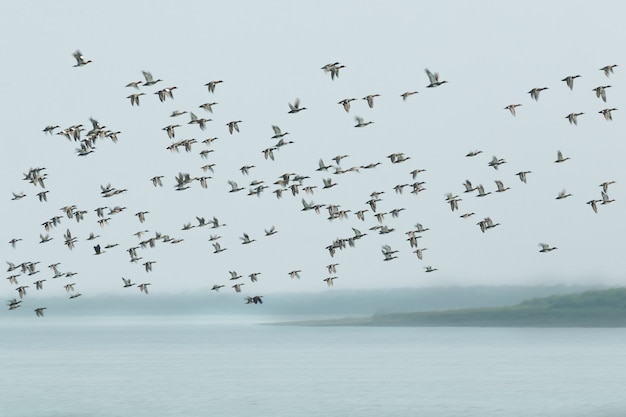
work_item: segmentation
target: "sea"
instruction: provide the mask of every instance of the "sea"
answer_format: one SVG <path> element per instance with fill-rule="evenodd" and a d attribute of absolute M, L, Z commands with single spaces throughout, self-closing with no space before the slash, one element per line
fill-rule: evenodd
<path fill-rule="evenodd" d="M 267 318 L 199 316 L 111 317 L 47 317 L 0 321 L 0 417 L 171 417 L 180 416 L 363 417 L 402 416 L 425 417 L 561 417 L 626 417 L 626 328 L 503 328 L 397 327 L 322 327 L 268 324 Z"/>

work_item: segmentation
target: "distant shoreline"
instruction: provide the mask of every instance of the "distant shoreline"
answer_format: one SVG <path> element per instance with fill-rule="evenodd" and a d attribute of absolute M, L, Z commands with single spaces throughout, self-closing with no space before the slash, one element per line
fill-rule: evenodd
<path fill-rule="evenodd" d="M 378 314 L 368 317 L 350 317 L 322 320 L 311 320 L 269 323 L 275 325 L 318 326 L 360 326 L 383 327 L 558 327 L 617 328 L 626 327 L 626 289 L 609 289 L 611 290 L 592 291 L 532 299 L 510 307 L 475 308 L 437 311 L 385 314 Z"/>

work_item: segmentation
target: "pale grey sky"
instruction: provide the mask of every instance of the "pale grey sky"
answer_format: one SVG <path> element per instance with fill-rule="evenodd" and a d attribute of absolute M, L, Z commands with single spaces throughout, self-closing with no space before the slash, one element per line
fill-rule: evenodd
<path fill-rule="evenodd" d="M 215 284 L 233 285 L 228 270 L 244 275 L 242 296 L 278 291 L 330 291 L 339 288 L 405 287 L 542 283 L 622 285 L 625 262 L 622 252 L 624 183 L 624 63 L 608 79 L 599 68 L 620 62 L 626 30 L 619 18 L 625 9 L 618 3 L 560 2 L 428 2 L 245 2 L 104 2 L 61 1 L 0 4 L 0 45 L 4 55 L 0 92 L 4 143 L 1 195 L 5 196 L 2 258 L 13 263 L 37 262 L 38 275 L 18 277 L 19 285 L 29 285 L 27 298 L 35 293 L 33 280 L 48 279 L 39 295 L 63 295 L 65 284 L 73 281 L 81 294 L 123 293 L 121 276 L 150 284 L 152 293 L 208 291 Z M 90 116 L 119 133 L 119 142 L 98 141 L 93 155 L 76 156 L 77 143 L 41 131 L 48 125 L 90 127 Z M 126 249 L 139 243 L 133 233 L 143 229 L 185 239 L 177 245 L 160 242 L 154 248 L 137 250 L 143 260 L 132 264 Z M 377 212 L 405 208 L 396 219 L 387 214 L 382 223 L 396 231 L 382 236 L 369 228 L 379 224 L 370 210 L 362 222 L 353 213 L 365 208 L 372 191 L 383 191 Z M 318 186 L 312 194 L 274 196 L 275 182 L 283 172 L 309 176 L 304 185 Z M 52 242 L 38 243 L 43 224 L 68 204 L 88 212 L 80 223 L 66 217 L 50 233 Z M 316 171 L 320 157 L 328 164 L 340 154 L 350 155 L 341 162 L 343 169 L 381 161 L 378 168 L 336 175 Z M 327 221 L 328 213 L 302 212 L 301 198 L 351 211 L 347 219 Z M 45 167 L 48 202 L 39 202 L 35 194 L 43 190 L 21 179 L 31 167 Z M 164 81 L 141 90 L 140 106 L 131 107 L 127 96 L 138 91 L 124 85 L 142 79 L 143 69 Z M 275 161 L 263 159 L 262 150 L 275 144 L 271 125 L 279 125 L 293 143 L 275 152 Z M 418 222 L 429 228 L 417 244 L 428 249 L 419 261 L 404 234 Z M 352 226 L 368 235 L 331 257 L 325 248 L 335 239 L 353 236 Z M 418 168 L 427 170 L 417 176 L 427 189 L 417 195 L 394 193 L 394 185 L 414 182 L 409 173 Z M 175 191 L 175 176 L 181 171 L 193 176 L 212 175 L 205 190 L 196 180 L 187 191 Z M 607 194 L 616 201 L 593 212 L 586 201 L 600 198 L 600 182 L 614 180 Z M 212 120 L 205 131 L 188 124 L 189 116 L 169 117 L 173 110 L 190 111 Z M 228 225 L 215 231 L 205 226 L 182 231 L 184 223 L 197 224 L 196 217 L 217 218 Z M 94 208 L 126 206 L 101 229 Z M 165 147 L 183 139 L 197 139 L 190 152 L 171 153 Z M 493 193 L 483 198 L 463 192 L 466 178 Z M 424 67 L 438 73 L 449 83 L 430 89 Z M 246 195 L 252 179 L 270 186 L 260 197 Z M 334 81 L 320 67 L 338 61 L 345 66 Z M 61 272 L 78 272 L 73 278 L 52 279 L 48 265 L 57 262 Z M 334 289 L 324 284 L 329 263 L 338 263 Z M 477 223 L 488 215 L 501 225 L 482 234 Z M 110 198 L 100 197 L 100 184 L 129 191 Z M 161 103 L 153 92 L 175 85 L 174 98 Z M 447 192 L 460 195 L 459 210 L 452 212 L 444 199 Z M 76 69 L 72 53 L 78 49 L 93 63 Z M 62 242 L 67 228 L 79 240 L 71 252 Z M 4 279 L 0 286 L 6 299 L 16 297 L 15 286 Z M 215 254 L 208 237 L 217 233 L 226 252 Z M 381 246 L 389 244 L 399 258 L 384 263 Z M 288 104 L 298 98 L 308 110 L 288 115 Z M 412 159 L 393 165 L 386 156 L 400 151 Z M 527 92 L 533 87 L 549 87 L 535 103 Z M 606 104 L 596 97 L 593 88 L 608 84 Z M 119 245 L 95 257 L 94 243 Z M 497 170 L 486 165 L 494 155 L 508 161 Z M 241 119 L 240 132 L 230 135 L 225 123 Z M 172 141 L 161 128 L 170 124 L 180 124 Z M 357 98 L 348 114 L 337 102 L 346 98 Z M 571 92 L 561 79 L 568 75 L 579 75 Z M 559 247 L 551 253 L 539 253 L 539 241 Z M 212 115 L 197 107 L 204 102 L 217 102 Z M 511 190 L 496 194 L 494 180 L 502 180 Z M 163 174 L 163 188 L 153 188 L 149 178 Z M 565 117 L 571 112 L 584 112 L 573 127 Z M 212 80 L 223 80 L 212 95 L 204 85 Z M 322 178 L 331 178 L 339 185 L 322 191 Z M 235 181 L 246 190 L 230 194 L 228 180 Z M 617 107 L 609 123 L 597 112 Z M 355 115 L 375 123 L 355 129 Z M 371 110 L 361 97 L 379 93 Z M 531 170 L 525 185 L 515 176 L 520 170 Z M 240 238 L 245 231 L 257 242 L 242 246 Z M 556 165 L 557 149 L 572 159 Z M 215 173 L 203 173 L 200 166 L 215 162 Z M 263 230 L 274 225 L 279 233 L 267 238 Z M 563 188 L 573 195 L 567 199 L 554 199 Z M 520 103 L 515 118 L 504 107 Z M 133 214 L 149 210 L 144 225 Z M 403 102 L 399 94 L 414 90 L 420 91 Z M 254 165 L 247 177 L 238 170 L 242 165 Z M 246 275 L 260 271 L 259 281 L 252 284 Z M 96 242 L 86 240 L 90 231 L 102 235 Z M 475 148 L 484 152 L 470 159 L 464 155 Z M 201 142 L 208 137 L 219 137 L 209 148 Z M 144 261 L 156 261 L 151 272 L 144 271 Z M 291 270 L 301 270 L 300 280 L 288 277 Z M 215 150 L 204 160 L 199 153 L 205 149 Z M 12 192 L 28 195 L 12 202 Z M 468 219 L 458 217 L 467 212 L 477 213 Z M 425 274 L 428 264 L 439 270 Z M 14 250 L 8 241 L 20 238 Z"/>

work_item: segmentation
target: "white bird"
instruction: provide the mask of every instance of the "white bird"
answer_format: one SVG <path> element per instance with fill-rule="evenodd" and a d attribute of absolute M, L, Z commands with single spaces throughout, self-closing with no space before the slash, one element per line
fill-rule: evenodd
<path fill-rule="evenodd" d="M 144 84 L 144 86 L 151 86 L 157 83 L 163 81 L 160 79 L 154 80 L 154 79 L 151 73 L 146 71 L 142 71 L 142 73 L 146 81 Z"/>
<path fill-rule="evenodd" d="M 612 117 L 612 111 L 619 110 L 616 108 L 607 108 L 597 112 L 600 113 L 604 116 L 605 120 L 609 121 L 613 120 Z"/>
<path fill-rule="evenodd" d="M 511 104 L 503 108 L 509 110 L 512 115 L 515 116 L 516 116 L 516 107 L 522 106 L 522 104 Z"/>
<path fill-rule="evenodd" d="M 242 244 L 249 244 L 257 240 L 253 239 L 251 239 L 247 233 L 243 233 L 243 236 L 239 238 L 242 240 Z"/>
<path fill-rule="evenodd" d="M 564 117 L 568 119 L 570 124 L 578 125 L 577 124 L 577 117 L 584 114 L 583 112 L 578 112 L 580 113 L 571 113 Z"/>
<path fill-rule="evenodd" d="M 439 86 L 445 83 L 447 83 L 447 81 L 439 81 L 439 74 L 437 73 L 433 73 L 428 69 L 426 67 L 425 71 L 429 79 L 430 84 L 425 87 L 430 88 L 431 88 Z"/>
<path fill-rule="evenodd" d="M 92 62 L 91 60 L 86 60 L 80 51 L 81 50 L 76 50 L 73 54 L 73 55 L 77 62 L 74 66 L 75 67 L 80 67 Z"/>
<path fill-rule="evenodd" d="M 300 101 L 297 97 L 295 101 L 293 104 L 289 103 L 288 104 L 290 109 L 288 113 L 293 114 L 297 113 L 308 108 L 304 107 L 301 107 L 300 105 Z"/>
<path fill-rule="evenodd" d="M 581 77 L 580 75 L 570 75 L 561 80 L 561 81 L 566 82 L 567 86 L 571 89 L 569 90 L 573 90 L 574 79 Z"/>
<path fill-rule="evenodd" d="M 560 163 L 565 162 L 565 161 L 570 159 L 570 157 L 563 157 L 563 155 L 561 151 L 559 151 L 561 150 L 557 151 L 557 159 L 553 162 L 558 163 Z"/>
<path fill-rule="evenodd" d="M 609 77 L 610 75 L 610 74 L 614 73 L 614 68 L 618 66 L 619 65 L 615 64 L 613 65 L 608 65 L 601 68 L 599 70 L 603 71 L 606 77 Z"/>

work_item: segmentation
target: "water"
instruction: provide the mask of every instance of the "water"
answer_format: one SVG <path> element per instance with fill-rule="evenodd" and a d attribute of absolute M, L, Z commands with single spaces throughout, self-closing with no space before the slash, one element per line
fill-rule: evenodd
<path fill-rule="evenodd" d="M 198 317 L 154 318 L 102 318 L 64 319 L 47 317 L 4 321 L 0 326 L 0 416 L 26 417 L 195 416 L 414 416 L 419 417 L 484 416 L 590 416 L 623 417 L 626 413 L 626 329 L 385 328 L 268 326 L 230 320 L 220 321 Z"/>

